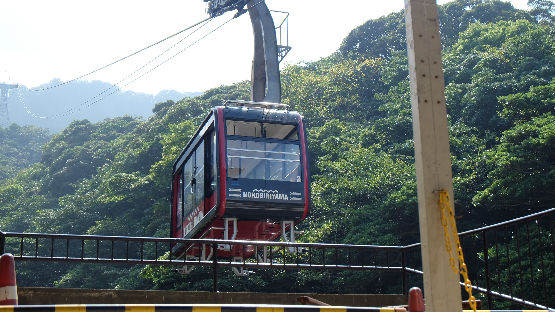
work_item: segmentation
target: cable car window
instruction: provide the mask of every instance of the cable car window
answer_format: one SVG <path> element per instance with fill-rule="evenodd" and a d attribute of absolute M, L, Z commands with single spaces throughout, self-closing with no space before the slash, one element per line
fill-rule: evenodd
<path fill-rule="evenodd" d="M 297 128 L 296 125 L 286 125 L 280 124 L 264 123 L 263 126 L 266 139 L 267 138 L 283 139 L 294 140 L 298 140 Z"/>
<path fill-rule="evenodd" d="M 273 159 L 269 161 L 269 180 L 289 181 L 294 182 L 300 182 L 300 158 L 299 145 L 293 144 L 270 143 L 266 143 L 267 149 L 272 153 L 268 156 Z"/>
<path fill-rule="evenodd" d="M 194 207 L 198 207 L 202 201 L 204 197 L 204 156 L 204 140 L 197 147 L 195 153 L 195 161 L 196 161 L 194 169 L 194 182 L 195 180 L 194 186 L 195 202 Z"/>
<path fill-rule="evenodd" d="M 210 193 L 217 191 L 216 190 L 217 176 L 216 157 L 217 153 L 216 152 L 216 134 L 214 130 L 212 128 L 211 135 L 211 139 L 210 137 L 211 145 L 210 151 L 211 153 L 211 166 L 210 171 L 211 169 Z"/>
<path fill-rule="evenodd" d="M 193 187 L 192 183 L 193 173 L 193 165 L 194 157 L 190 157 L 186 162 L 184 166 L 183 181 L 184 190 L 183 191 L 183 200 L 184 204 L 183 205 L 184 215 L 188 215 L 192 209 L 193 205 Z"/>
<path fill-rule="evenodd" d="M 183 218 L 182 220 L 183 214 L 183 173 L 181 172 L 178 177 L 178 186 L 176 202 L 177 203 L 176 216 L 176 225 L 179 230 L 182 226 L 182 224 Z"/>
<path fill-rule="evenodd" d="M 252 137 L 262 137 L 262 126 L 261 128 L 262 123 L 258 122 L 234 121 L 236 120 L 226 120 L 227 135 L 247 136 Z"/>
<path fill-rule="evenodd" d="M 300 150 L 298 144 L 256 141 L 227 139 L 228 177 L 236 179 L 242 178 L 251 179 L 258 179 L 295 182 L 301 182 L 300 165 Z"/>
<path fill-rule="evenodd" d="M 290 125 L 270 123 L 260 122 L 241 121 L 231 120 L 226 120 L 226 131 L 227 135 L 262 138 L 279 139 L 298 140 L 297 125 Z"/>

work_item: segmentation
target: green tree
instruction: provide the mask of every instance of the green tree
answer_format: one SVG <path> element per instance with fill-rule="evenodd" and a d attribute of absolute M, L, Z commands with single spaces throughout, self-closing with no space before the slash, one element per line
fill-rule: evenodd
<path fill-rule="evenodd" d="M 498 98 L 504 107 L 499 113 L 500 116 L 514 124 L 530 121 L 534 117 L 549 113 L 555 115 L 555 78 L 548 85 L 536 86 L 531 87 L 529 92 L 512 94 Z"/>
<path fill-rule="evenodd" d="M 439 6 L 439 15 L 441 39 L 444 50 L 448 49 L 458 41 L 459 36 L 473 23 L 481 23 L 485 24 L 503 21 L 515 21 L 521 19 L 532 21 L 534 17 L 528 12 L 516 9 L 508 2 L 496 0 L 456 0 Z M 362 55 L 371 58 L 380 58 L 388 60 L 397 51 L 406 51 L 406 36 L 404 12 L 400 11 L 369 21 L 354 29 L 350 33 L 343 41 L 339 49 L 340 53 L 346 57 L 358 57 Z"/>
<path fill-rule="evenodd" d="M 507 22 L 503 21 L 493 24 L 473 24 L 461 35 L 459 40 L 445 56 L 446 90 L 448 110 L 453 122 L 464 121 L 467 125 L 475 127 L 483 131 L 495 132 L 506 129 L 511 125 L 498 114 L 502 109 L 502 105 L 497 98 L 515 93 L 528 91 L 530 87 L 548 84 L 555 73 L 555 42 L 553 38 L 552 31 L 549 27 L 535 24 L 522 20 L 514 22 Z"/>
<path fill-rule="evenodd" d="M 4 180 L 15 176 L 18 171 L 26 168 L 40 161 L 42 152 L 42 147 L 47 143 L 50 138 L 47 130 L 42 129 L 29 126 L 20 126 L 13 124 L 6 128 L 0 128 L 0 184 Z"/>
<path fill-rule="evenodd" d="M 530 13 L 540 22 L 545 22 L 549 23 L 554 21 L 553 17 L 555 13 L 555 3 L 550 0 L 528 0 L 528 6 L 532 8 Z"/>
<path fill-rule="evenodd" d="M 477 194 L 473 200 L 475 204 L 483 207 L 487 205 L 489 212 L 502 211 L 504 218 L 516 217 L 526 213 L 521 210 L 517 211 L 507 208 L 520 207 L 530 212 L 553 207 L 553 196 L 552 191 L 555 187 L 555 127 L 555 116 L 550 113 L 541 116 L 532 118 L 530 122 L 524 122 L 504 132 L 497 145 L 486 153 L 486 162 L 491 168 L 488 174 L 489 186 Z"/>

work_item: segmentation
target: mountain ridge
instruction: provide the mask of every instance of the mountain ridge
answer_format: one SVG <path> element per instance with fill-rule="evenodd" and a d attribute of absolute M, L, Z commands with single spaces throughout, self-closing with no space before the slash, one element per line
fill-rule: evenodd
<path fill-rule="evenodd" d="M 150 94 L 132 91 L 122 91 L 110 83 L 97 80 L 91 81 L 80 80 L 66 85 L 62 85 L 62 80 L 54 79 L 48 83 L 32 88 L 21 85 L 16 89 L 10 90 L 8 100 L 8 109 L 10 120 L 10 124 L 14 123 L 21 126 L 28 125 L 47 129 L 52 133 L 60 132 L 74 120 L 86 119 L 92 122 L 97 122 L 109 118 L 128 116 L 147 118 L 153 114 L 152 110 L 157 103 L 161 103 L 169 100 L 178 101 L 184 98 L 200 95 L 202 92 L 181 92 L 174 90 L 163 90 L 154 95 Z"/>

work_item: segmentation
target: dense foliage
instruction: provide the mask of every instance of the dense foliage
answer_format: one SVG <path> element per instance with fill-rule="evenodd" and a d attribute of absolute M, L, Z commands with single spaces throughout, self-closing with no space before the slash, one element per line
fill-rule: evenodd
<path fill-rule="evenodd" d="M 9 178 L 14 177 L 17 172 L 28 167 L 33 164 L 41 160 L 41 152 L 43 145 L 51 138 L 46 130 L 29 126 L 25 126 L 21 127 L 16 124 L 13 124 L 6 128 L 0 128 L 0 181 Z"/>
<path fill-rule="evenodd" d="M 468 229 L 552 207 L 555 203 L 555 46 L 552 8 L 545 8 L 540 0 L 532 11 L 515 10 L 510 4 L 497 1 L 457 0 L 441 7 L 444 64 L 456 203 L 460 229 Z M 418 242 L 418 222 L 407 64 L 402 13 L 395 13 L 360 26 L 345 39 L 338 52 L 317 62 L 290 66 L 282 71 L 283 101 L 304 114 L 308 125 L 312 180 L 312 214 L 303 224 L 305 241 L 395 245 Z M 0 229 L 14 231 L 156 236 L 168 237 L 170 179 L 172 163 L 208 110 L 226 99 L 248 99 L 248 81 L 211 90 L 198 97 L 159 104 L 153 110 L 154 116 L 146 121 L 125 117 L 95 123 L 76 121 L 45 145 L 41 161 L 0 184 Z M 116 269 L 112 267 L 80 265 L 76 266 L 58 266 L 54 272 L 22 273 L 18 279 L 22 285 L 175 289 L 203 289 L 211 287 L 210 276 L 200 269 L 185 278 L 170 269 L 148 268 Z M 365 277 L 364 282 L 350 283 L 351 273 L 335 279 L 324 272 L 265 272 L 240 279 L 223 279 L 220 283 L 221 290 L 310 291 L 334 292 L 339 291 L 368 292 L 389 290 L 374 288 L 372 275 Z"/>

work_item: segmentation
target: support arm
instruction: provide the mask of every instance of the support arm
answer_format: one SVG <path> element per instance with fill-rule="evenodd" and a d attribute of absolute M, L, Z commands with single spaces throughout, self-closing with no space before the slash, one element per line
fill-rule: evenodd
<path fill-rule="evenodd" d="M 268 102 L 279 103 L 281 99 L 281 88 L 279 67 L 277 41 L 274 23 L 270 12 L 264 1 L 251 0 L 248 4 L 248 9 L 253 29 L 254 39 L 254 53 L 252 71 L 252 92 L 251 96 L 253 101 L 259 102 L 263 101 Z"/>

